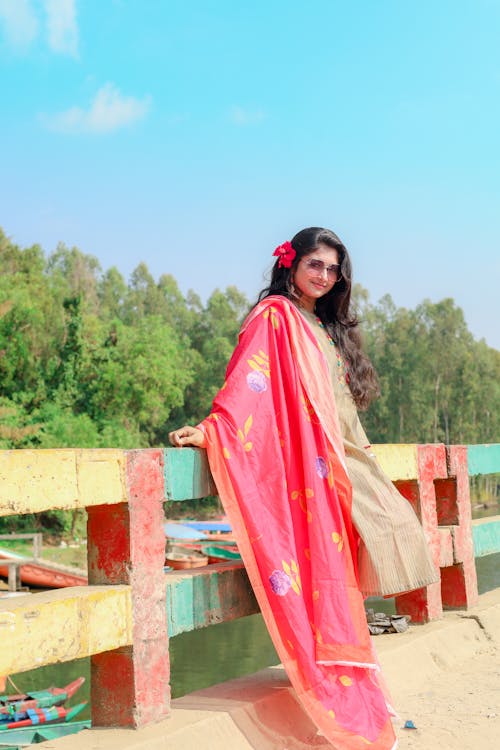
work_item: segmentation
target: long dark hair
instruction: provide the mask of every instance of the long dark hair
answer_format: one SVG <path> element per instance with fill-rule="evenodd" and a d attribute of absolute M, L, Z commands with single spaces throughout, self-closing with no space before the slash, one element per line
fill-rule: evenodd
<path fill-rule="evenodd" d="M 296 255 L 290 268 L 278 265 L 279 259 L 274 264 L 269 285 L 260 292 L 258 302 L 270 295 L 282 295 L 297 303 L 300 299 L 293 285 L 294 274 L 300 260 L 317 249 L 319 244 L 323 244 L 338 251 L 341 275 L 331 290 L 316 302 L 315 312 L 327 329 L 338 347 L 348 366 L 350 390 L 357 407 L 365 410 L 373 398 L 379 395 L 378 380 L 374 369 L 369 359 L 363 350 L 358 321 L 351 307 L 352 267 L 348 251 L 337 235 L 330 230 L 318 227 L 310 227 L 300 231 L 292 238 L 291 243 Z"/>

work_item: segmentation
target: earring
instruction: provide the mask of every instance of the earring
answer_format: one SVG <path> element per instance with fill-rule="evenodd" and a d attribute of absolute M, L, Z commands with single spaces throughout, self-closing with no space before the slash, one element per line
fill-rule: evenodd
<path fill-rule="evenodd" d="M 288 293 L 289 293 L 292 298 L 299 299 L 301 295 L 300 294 L 296 288 L 293 282 L 293 278 L 290 276 L 286 284 Z"/>

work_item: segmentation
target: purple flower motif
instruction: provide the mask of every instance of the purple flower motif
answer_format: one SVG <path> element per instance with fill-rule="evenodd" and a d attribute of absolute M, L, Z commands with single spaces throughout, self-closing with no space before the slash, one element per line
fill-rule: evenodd
<path fill-rule="evenodd" d="M 291 586 L 291 579 L 284 571 L 280 570 L 274 570 L 269 578 L 273 592 L 279 596 L 283 596 L 287 593 Z"/>
<path fill-rule="evenodd" d="M 260 393 L 267 390 L 267 384 L 265 375 L 259 371 L 253 371 L 247 374 L 246 380 L 248 386 L 253 392 Z"/>
<path fill-rule="evenodd" d="M 326 478 L 329 472 L 328 467 L 325 460 L 322 456 L 318 456 L 315 461 L 316 471 L 320 478 Z"/>

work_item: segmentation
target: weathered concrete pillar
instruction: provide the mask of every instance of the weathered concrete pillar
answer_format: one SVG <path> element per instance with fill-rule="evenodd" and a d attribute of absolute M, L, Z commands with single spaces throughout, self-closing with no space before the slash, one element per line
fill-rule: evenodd
<path fill-rule="evenodd" d="M 478 600 L 478 593 L 473 541 L 470 494 L 466 446 L 452 446 L 447 449 L 449 483 L 441 503 L 445 507 L 448 514 L 448 519 L 444 516 L 440 523 L 444 524 L 448 522 L 451 526 L 453 545 L 453 564 L 441 569 L 441 588 L 443 607 L 448 609 L 455 608 L 468 608 L 476 605 Z"/>
<path fill-rule="evenodd" d="M 165 555 L 164 517 L 163 510 L 164 492 L 163 451 L 155 449 L 126 451 L 126 483 L 128 503 L 88 507 L 88 548 L 89 584 L 130 584 L 132 597 L 133 635 L 132 645 L 117 650 L 93 655 L 91 663 L 92 697 L 92 723 L 97 726 L 121 726 L 140 727 L 167 717 L 170 707 L 169 664 L 165 577 L 163 571 Z"/>
<path fill-rule="evenodd" d="M 413 621 L 422 623 L 441 618 L 444 608 L 473 607 L 477 602 L 478 593 L 474 556 L 466 446 L 452 446 L 446 449 L 443 444 L 417 445 L 417 482 L 395 483 L 412 504 L 420 518 L 430 545 L 432 557 L 441 574 L 441 582 L 395 598 L 397 612 L 410 614 Z"/>
<path fill-rule="evenodd" d="M 435 480 L 447 478 L 446 454 L 444 445 L 440 444 L 417 445 L 417 479 L 415 496 L 410 499 L 420 519 L 430 546 L 432 557 L 436 567 L 440 567 L 441 539 L 438 524 L 438 520 L 435 485 Z M 400 596 L 396 597 L 396 608 L 398 612 L 410 614 L 413 622 L 422 623 L 442 617 L 441 587 L 439 582 Z"/>

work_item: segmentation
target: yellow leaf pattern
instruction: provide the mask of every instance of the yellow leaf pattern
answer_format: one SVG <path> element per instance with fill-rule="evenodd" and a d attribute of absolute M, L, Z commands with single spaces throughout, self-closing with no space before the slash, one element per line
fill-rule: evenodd
<path fill-rule="evenodd" d="M 276 308 L 272 306 L 271 306 L 265 310 L 262 316 L 266 319 L 270 318 L 272 325 L 275 329 L 279 329 L 279 321 L 276 315 Z"/>
<path fill-rule="evenodd" d="M 245 451 L 247 452 L 251 450 L 253 446 L 252 441 L 246 441 L 246 438 L 252 426 L 253 420 L 252 415 L 249 415 L 244 424 L 244 430 L 238 429 L 237 431 L 237 435 L 239 439 L 242 444 Z"/>
<path fill-rule="evenodd" d="M 333 542 L 337 545 L 338 552 L 341 552 L 343 548 L 344 542 L 343 538 L 341 536 L 338 532 L 332 532 L 332 538 Z"/>
<path fill-rule="evenodd" d="M 244 432 L 245 436 L 247 436 L 250 429 L 251 429 L 253 420 L 252 415 L 250 414 L 245 423 L 244 428 Z"/>
<path fill-rule="evenodd" d="M 312 513 L 309 509 L 307 505 L 307 498 L 311 498 L 314 497 L 314 493 L 313 489 L 309 488 L 304 488 L 306 489 L 293 490 L 291 494 L 291 500 L 298 500 L 299 506 L 302 511 L 306 514 L 308 524 L 312 522 Z"/>
<path fill-rule="evenodd" d="M 330 488 L 333 488 L 335 484 L 334 477 L 334 473 L 332 459 L 330 458 L 328 462 L 328 471 L 327 478 L 328 484 Z"/>
<path fill-rule="evenodd" d="M 247 360 L 247 362 L 251 369 L 260 372 L 262 372 L 268 379 L 270 376 L 269 356 L 261 350 L 259 350 L 258 354 L 253 354 L 251 358 Z"/>
<path fill-rule="evenodd" d="M 302 406 L 305 416 L 308 422 L 315 424 L 320 424 L 314 408 L 308 398 L 306 394 L 301 394 L 301 398 Z"/>
<path fill-rule="evenodd" d="M 323 644 L 323 639 L 321 634 L 319 630 L 313 622 L 310 622 L 311 627 L 315 641 L 319 644 Z"/>
<path fill-rule="evenodd" d="M 297 595 L 301 595 L 301 585 L 300 574 L 298 564 L 292 558 L 289 565 L 285 560 L 282 560 L 282 565 L 283 569 L 290 579 L 292 589 Z"/>

